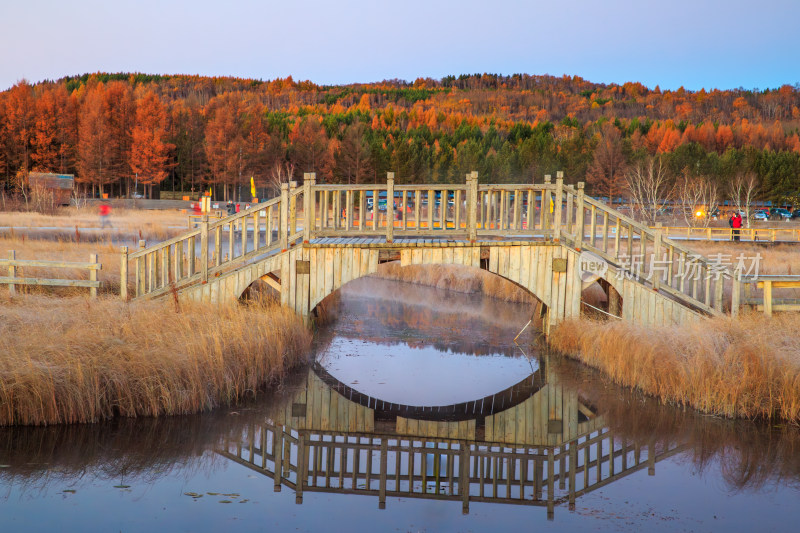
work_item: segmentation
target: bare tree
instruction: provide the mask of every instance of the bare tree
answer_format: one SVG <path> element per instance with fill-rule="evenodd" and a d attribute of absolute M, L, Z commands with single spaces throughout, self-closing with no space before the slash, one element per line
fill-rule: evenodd
<path fill-rule="evenodd" d="M 750 228 L 750 211 L 757 191 L 759 187 L 757 175 L 751 171 L 746 173 L 737 173 L 729 185 L 729 191 L 732 202 L 736 207 L 736 209 L 744 211 L 747 228 Z"/>
<path fill-rule="evenodd" d="M 646 223 L 651 225 L 655 223 L 657 215 L 664 210 L 665 206 L 669 204 L 674 194 L 674 187 L 670 185 L 670 178 L 667 169 L 664 165 L 660 156 L 654 157 L 650 156 L 637 164 L 625 173 L 625 182 L 631 198 L 632 207 Z"/>
<path fill-rule="evenodd" d="M 703 177 L 691 177 L 686 173 L 676 186 L 676 196 L 683 209 L 684 218 L 688 226 L 697 226 L 708 227 L 712 214 L 717 207 L 719 198 L 717 186 L 710 179 Z"/>
<path fill-rule="evenodd" d="M 278 160 L 276 160 L 273 165 L 267 179 L 267 185 L 273 193 L 273 197 L 280 194 L 281 184 L 290 182 L 293 178 L 294 172 L 294 163 Z"/>

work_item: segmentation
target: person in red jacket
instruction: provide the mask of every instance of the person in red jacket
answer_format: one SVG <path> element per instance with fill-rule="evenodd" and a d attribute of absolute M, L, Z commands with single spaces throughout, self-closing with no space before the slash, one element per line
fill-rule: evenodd
<path fill-rule="evenodd" d="M 738 211 L 734 212 L 729 221 L 730 226 L 732 229 L 732 239 L 737 242 L 740 241 L 740 230 L 742 226 L 742 217 Z"/>

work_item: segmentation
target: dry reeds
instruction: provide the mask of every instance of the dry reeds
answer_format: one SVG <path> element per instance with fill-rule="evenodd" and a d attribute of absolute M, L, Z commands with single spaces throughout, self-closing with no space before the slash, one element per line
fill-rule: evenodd
<path fill-rule="evenodd" d="M 183 305 L 179 312 L 170 301 L 127 304 L 114 300 L 54 299 L 37 296 L 14 300 L 0 295 L 0 425 L 92 422 L 117 416 L 127 417 L 184 414 L 207 410 L 221 404 L 230 404 L 252 395 L 303 359 L 310 344 L 310 334 L 294 314 L 287 309 L 258 305 L 238 306 Z"/>
<path fill-rule="evenodd" d="M 553 347 L 605 373 L 616 383 L 636 388 L 667 403 L 690 406 L 702 412 L 731 417 L 782 419 L 796 424 L 800 423 L 800 342 L 796 339 L 800 328 L 800 314 L 787 314 L 769 318 L 754 314 L 747 314 L 737 320 L 723 317 L 703 320 L 691 325 L 660 327 L 644 327 L 625 322 L 597 322 L 585 319 L 566 320 L 553 331 L 550 340 Z"/>
<path fill-rule="evenodd" d="M 511 282 L 486 271 L 471 267 L 456 265 L 410 265 L 402 267 L 396 262 L 380 264 L 377 272 L 374 276 L 382 278 L 418 284 L 464 293 L 481 293 L 486 296 L 502 300 L 514 302 L 530 303 L 534 301 L 534 297 L 527 291 Z"/>

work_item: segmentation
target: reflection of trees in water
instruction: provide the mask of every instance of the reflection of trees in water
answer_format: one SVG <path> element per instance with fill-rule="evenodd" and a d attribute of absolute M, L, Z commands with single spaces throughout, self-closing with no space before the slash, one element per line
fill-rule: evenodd
<path fill-rule="evenodd" d="M 635 391 L 620 388 L 598 372 L 587 368 L 572 360 L 549 355 L 549 368 L 563 385 L 578 388 L 581 397 L 587 399 L 604 417 L 608 425 L 617 437 L 643 444 L 654 443 L 657 448 L 668 448 L 670 444 L 686 443 L 689 447 L 689 455 L 685 456 L 699 472 L 708 471 L 719 463 L 720 475 L 732 490 L 758 490 L 770 484 L 785 484 L 800 488 L 800 430 L 795 427 L 774 428 L 767 425 L 749 421 L 736 421 L 701 415 L 696 412 L 663 405 L 658 401 Z"/>
<path fill-rule="evenodd" d="M 407 344 L 411 348 L 433 347 L 441 351 L 451 351 L 476 355 L 497 354 L 511 356 L 520 354 L 512 340 L 528 320 L 534 309 L 528 305 L 499 301 L 480 296 L 453 293 L 433 288 L 416 286 L 406 283 L 369 278 L 363 278 L 350 283 L 343 289 L 335 335 L 354 338 L 385 345 Z M 318 348 L 325 347 L 330 341 L 331 330 L 319 331 Z"/>

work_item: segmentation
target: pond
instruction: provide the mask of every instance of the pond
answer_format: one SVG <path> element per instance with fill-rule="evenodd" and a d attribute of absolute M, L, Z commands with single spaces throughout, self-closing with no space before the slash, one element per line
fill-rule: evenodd
<path fill-rule="evenodd" d="M 348 284 L 339 295 L 334 319 L 317 332 L 313 363 L 292 375 L 276 390 L 241 406 L 196 416 L 114 421 L 95 425 L 0 429 L 0 501 L 4 531 L 498 531 L 524 528 L 551 531 L 797 531 L 800 512 L 800 434 L 794 429 L 723 420 L 668 407 L 612 385 L 601 376 L 540 348 L 533 327 L 514 339 L 530 318 L 530 306 L 367 277 Z"/>

